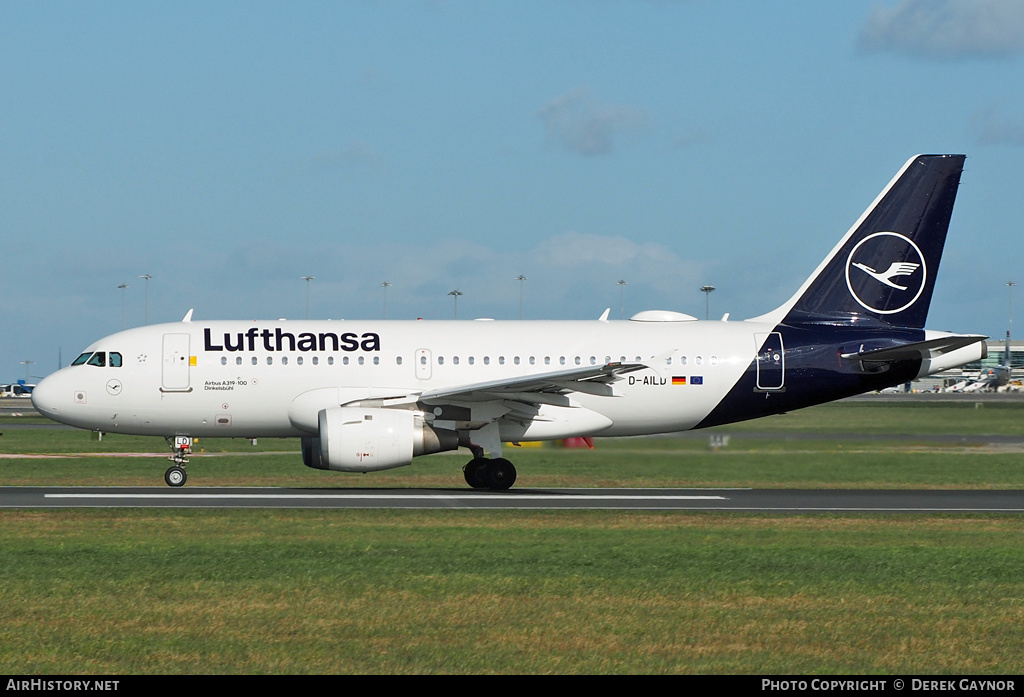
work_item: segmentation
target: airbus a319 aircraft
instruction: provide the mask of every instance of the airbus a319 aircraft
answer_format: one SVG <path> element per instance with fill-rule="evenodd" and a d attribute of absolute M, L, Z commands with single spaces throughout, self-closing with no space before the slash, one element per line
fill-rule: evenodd
<path fill-rule="evenodd" d="M 608 313 L 588 321 L 193 321 L 191 310 L 182 322 L 145 326 L 116 333 L 92 344 L 69 366 L 41 380 L 31 396 L 37 410 L 58 422 L 102 432 L 164 436 L 173 447 L 165 483 L 181 487 L 194 437 L 300 437 L 303 464 L 313 468 L 366 473 L 410 464 L 416 456 L 468 447 L 473 457 L 463 469 L 466 482 L 475 488 L 508 489 L 517 477 L 513 464 L 502 456 L 502 444 L 590 436 L 629 436 L 685 431 L 777 414 L 899 384 L 985 357 L 985 337 L 924 330 L 925 323 L 965 157 L 961 155 L 921 155 L 910 159 L 792 297 L 772 312 L 743 321 L 705 321 L 674 311 L 643 311 L 626 321 L 608 321 Z"/>

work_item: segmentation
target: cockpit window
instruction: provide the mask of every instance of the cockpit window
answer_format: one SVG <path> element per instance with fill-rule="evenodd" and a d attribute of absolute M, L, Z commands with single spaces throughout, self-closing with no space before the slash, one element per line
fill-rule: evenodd
<path fill-rule="evenodd" d="M 109 352 L 109 363 L 107 359 L 108 355 L 106 352 L 87 352 L 82 354 L 72 362 L 71 366 L 83 365 L 83 364 L 100 367 L 122 367 L 123 363 L 122 354 L 118 352 Z"/>

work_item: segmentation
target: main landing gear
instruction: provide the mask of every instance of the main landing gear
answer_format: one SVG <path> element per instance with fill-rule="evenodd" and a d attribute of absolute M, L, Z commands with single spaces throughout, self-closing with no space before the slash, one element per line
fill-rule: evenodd
<path fill-rule="evenodd" d="M 506 490 L 514 484 L 517 475 L 515 467 L 509 460 L 502 458 L 491 459 L 478 456 L 465 465 L 463 469 L 466 482 L 473 488 L 485 488 L 495 490 Z"/>
<path fill-rule="evenodd" d="M 192 451 L 192 438 L 184 436 L 175 436 L 172 449 L 174 454 L 169 458 L 174 464 L 166 470 L 164 477 L 166 485 L 173 487 L 183 487 L 187 480 L 187 473 L 184 468 L 188 461 L 188 456 Z"/>

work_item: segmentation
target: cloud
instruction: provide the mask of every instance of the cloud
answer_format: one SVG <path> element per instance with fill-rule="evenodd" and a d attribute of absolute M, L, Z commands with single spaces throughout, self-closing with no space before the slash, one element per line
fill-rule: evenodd
<path fill-rule="evenodd" d="M 338 150 L 326 152 L 313 156 L 303 164 L 302 168 L 311 173 L 330 173 L 354 169 L 376 171 L 386 167 L 386 160 L 379 152 L 370 145 L 362 141 L 353 140 L 344 147 Z"/>
<path fill-rule="evenodd" d="M 977 142 L 981 145 L 999 145 L 1024 146 L 1024 118 L 1011 118 L 1001 113 L 997 107 L 991 106 L 977 112 L 973 118 L 973 127 L 977 134 Z"/>
<path fill-rule="evenodd" d="M 605 104 L 594 98 L 587 87 L 578 87 L 549 101 L 541 110 L 538 115 L 543 122 L 549 139 L 558 143 L 571 152 L 587 156 L 601 155 L 610 152 L 613 138 L 620 133 L 639 130 L 646 126 L 648 118 L 644 111 L 632 107 Z"/>
<path fill-rule="evenodd" d="M 860 48 L 867 52 L 894 52 L 936 59 L 953 59 L 966 57 L 1005 58 L 1018 54 L 1024 50 L 1024 3 L 1001 0 L 902 0 L 894 6 L 877 6 L 873 8 L 862 29 L 859 39 Z"/>

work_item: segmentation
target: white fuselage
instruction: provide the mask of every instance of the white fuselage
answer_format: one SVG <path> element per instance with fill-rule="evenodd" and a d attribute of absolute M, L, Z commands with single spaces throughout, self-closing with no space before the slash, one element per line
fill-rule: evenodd
<path fill-rule="evenodd" d="M 67 367 L 46 378 L 36 390 L 36 403 L 47 416 L 75 426 L 110 432 L 164 436 L 183 434 L 198 437 L 280 437 L 308 435 L 316 431 L 316 411 L 327 406 L 430 391 L 612 362 L 645 363 L 650 367 L 622 376 L 613 386 L 614 396 L 574 393 L 570 401 L 581 417 L 579 423 L 536 430 L 539 439 L 577 435 L 633 435 L 687 430 L 702 421 L 750 365 L 769 326 L 755 322 L 654 321 L 273 321 L 185 322 L 141 327 L 111 335 L 86 348 L 86 353 L 120 354 L 120 367 L 83 364 Z M 501 434 L 530 441 L 530 433 Z"/>

